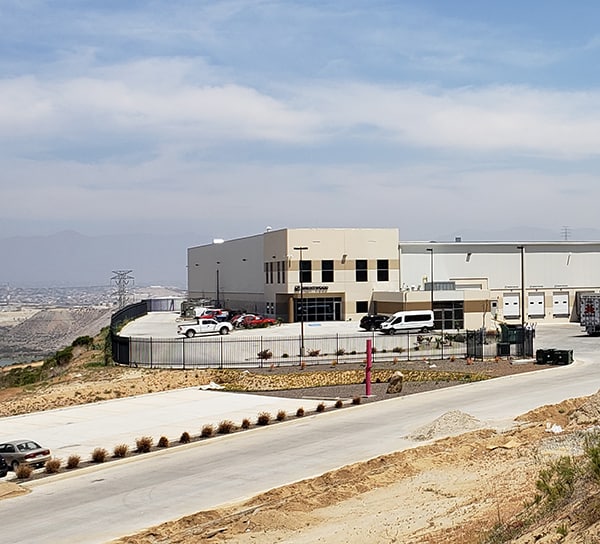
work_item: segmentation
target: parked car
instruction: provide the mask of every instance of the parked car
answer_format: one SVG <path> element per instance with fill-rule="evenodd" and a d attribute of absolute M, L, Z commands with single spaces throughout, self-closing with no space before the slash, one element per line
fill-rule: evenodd
<path fill-rule="evenodd" d="M 48 448 L 44 448 L 36 442 L 31 440 L 21 439 L 23 440 L 16 440 L 0 444 L 0 455 L 12 469 L 14 471 L 21 464 L 26 464 L 38 468 L 42 467 L 51 457 L 51 452 Z"/>
<path fill-rule="evenodd" d="M 247 315 L 242 318 L 238 326 L 245 328 L 249 328 L 264 327 L 271 326 L 277 324 L 277 320 L 275 319 L 258 315 Z"/>
<path fill-rule="evenodd" d="M 229 334 L 233 329 L 233 325 L 228 322 L 220 322 L 211 318 L 200 318 L 197 323 L 182 324 L 178 326 L 177 333 L 184 335 L 189 338 L 191 338 L 197 335 L 216 333 L 223 335 Z"/>
<path fill-rule="evenodd" d="M 368 331 L 372 331 L 376 329 L 380 329 L 382 323 L 390 317 L 388 315 L 374 314 L 368 314 L 361 318 L 359 326 L 364 329 Z"/>
<path fill-rule="evenodd" d="M 0 458 L 0 477 L 4 477 L 7 475 L 9 467 L 5 460 L 1 455 Z"/>

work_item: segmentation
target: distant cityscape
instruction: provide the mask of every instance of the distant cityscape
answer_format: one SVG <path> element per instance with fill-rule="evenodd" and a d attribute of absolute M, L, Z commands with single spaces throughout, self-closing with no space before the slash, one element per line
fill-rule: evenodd
<path fill-rule="evenodd" d="M 118 306 L 119 300 L 124 294 L 114 285 L 75 287 L 13 287 L 9 285 L 0 285 L 0 310 L 19 307 L 46 308 L 93 307 L 102 307 L 109 308 Z M 182 289 L 158 286 L 136 286 L 125 292 L 126 302 L 134 302 L 148 298 L 153 298 L 167 296 L 185 297 L 186 291 Z"/>

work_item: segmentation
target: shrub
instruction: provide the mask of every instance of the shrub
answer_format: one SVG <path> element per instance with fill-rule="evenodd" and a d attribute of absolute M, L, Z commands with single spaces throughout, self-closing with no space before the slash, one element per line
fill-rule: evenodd
<path fill-rule="evenodd" d="M 335 407 L 337 408 L 341 408 L 343 405 L 343 401 L 341 399 L 337 399 L 335 403 Z"/>
<path fill-rule="evenodd" d="M 147 453 L 151 450 L 153 443 L 153 438 L 146 436 L 136 439 L 136 453 Z"/>
<path fill-rule="evenodd" d="M 25 479 L 30 478 L 33 472 L 33 468 L 29 465 L 25 464 L 20 464 L 16 467 L 15 474 L 18 480 L 19 479 Z"/>
<path fill-rule="evenodd" d="M 200 437 L 201 436 L 203 438 L 207 438 L 212 436 L 214 433 L 214 429 L 213 425 L 209 424 L 205 424 L 202 428 Z"/>
<path fill-rule="evenodd" d="M 335 355 L 340 356 L 345 355 L 346 351 L 344 348 L 339 348 L 341 349 L 336 350 Z"/>
<path fill-rule="evenodd" d="M 320 413 L 325 411 L 325 404 L 322 402 L 318 404 L 316 408 L 316 411 Z"/>
<path fill-rule="evenodd" d="M 245 418 L 242 420 L 241 427 L 243 429 L 249 429 L 251 425 L 251 423 L 249 419 Z"/>
<path fill-rule="evenodd" d="M 119 444 L 114 447 L 113 452 L 113 457 L 118 458 L 123 458 L 127 456 L 129 452 L 129 446 L 126 444 Z"/>
<path fill-rule="evenodd" d="M 571 496 L 574 490 L 576 475 L 577 477 L 577 468 L 571 457 L 562 457 L 550 464 L 548 468 L 540 471 L 538 479 L 536 482 L 536 488 L 543 494 L 536 497 L 537 503 L 544 499 L 546 503 L 551 508 Z"/>
<path fill-rule="evenodd" d="M 81 336 L 77 338 L 72 342 L 72 346 L 76 347 L 77 346 L 91 347 L 92 346 L 94 341 L 92 337 L 91 337 L 87 335 L 85 336 Z"/>
<path fill-rule="evenodd" d="M 235 425 L 232 421 L 228 420 L 224 420 L 219 423 L 217 430 L 217 434 L 228 434 L 234 431 L 235 429 Z"/>
<path fill-rule="evenodd" d="M 308 355 L 311 357 L 315 357 L 320 355 L 320 349 L 311 349 L 313 350 L 309 350 Z"/>
<path fill-rule="evenodd" d="M 288 358 L 289 356 L 287 353 L 283 353 L 282 356 L 282 358 Z"/>
<path fill-rule="evenodd" d="M 75 454 L 69 456 L 67 460 L 66 467 L 68 469 L 74 469 L 78 467 L 80 463 L 80 456 Z"/>
<path fill-rule="evenodd" d="M 51 459 L 47 461 L 45 465 L 45 469 L 46 473 L 51 474 L 57 473 L 59 470 L 61 466 L 61 460 L 57 458 L 51 458 Z"/>
<path fill-rule="evenodd" d="M 161 436 L 157 444 L 157 447 L 162 448 L 168 448 L 169 446 L 169 439 L 165 436 Z"/>
<path fill-rule="evenodd" d="M 296 412 L 296 417 L 303 417 L 305 415 L 305 411 L 303 407 L 299 407 Z"/>
<path fill-rule="evenodd" d="M 183 444 L 185 444 L 190 443 L 191 439 L 191 438 L 188 432 L 186 431 L 184 431 L 181 435 L 179 439 L 179 442 Z"/>
<path fill-rule="evenodd" d="M 73 357 L 73 346 L 69 346 L 59 351 L 57 351 L 54 357 L 55 361 L 56 361 L 57 365 L 61 366 L 70 363 Z"/>
<path fill-rule="evenodd" d="M 260 425 L 268 425 L 270 422 L 271 418 L 271 414 L 267 412 L 261 412 L 258 416 L 257 420 L 257 424 Z"/>
<path fill-rule="evenodd" d="M 92 462 L 97 463 L 101 463 L 105 462 L 106 458 L 107 458 L 108 454 L 107 450 L 103 448 L 98 447 L 93 450 L 92 455 Z"/>
<path fill-rule="evenodd" d="M 262 360 L 266 360 L 270 359 L 273 355 L 270 349 L 265 349 L 257 353 L 258 358 Z"/>
<path fill-rule="evenodd" d="M 286 419 L 287 415 L 285 411 L 283 410 L 279 410 L 276 416 L 276 420 L 279 421 L 283 421 Z"/>
<path fill-rule="evenodd" d="M 354 398 L 353 396 L 352 403 L 353 405 L 357 405 L 361 404 L 361 397 L 359 396 L 355 396 Z"/>

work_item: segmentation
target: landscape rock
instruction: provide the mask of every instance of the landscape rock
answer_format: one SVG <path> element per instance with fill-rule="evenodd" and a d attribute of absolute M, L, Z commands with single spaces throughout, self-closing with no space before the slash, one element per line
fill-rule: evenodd
<path fill-rule="evenodd" d="M 402 391 L 404 375 L 399 370 L 391 376 L 389 380 L 389 384 L 386 391 L 387 394 L 396 394 Z"/>

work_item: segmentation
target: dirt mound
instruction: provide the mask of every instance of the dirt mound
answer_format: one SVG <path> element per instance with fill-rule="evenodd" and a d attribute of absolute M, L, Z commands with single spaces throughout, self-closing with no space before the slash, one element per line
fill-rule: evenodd
<path fill-rule="evenodd" d="M 476 418 L 468 414 L 458 410 L 447 412 L 429 424 L 418 429 L 406 437 L 412 440 L 419 441 L 425 441 L 433 439 L 437 437 L 453 435 L 469 431 L 478 429 L 482 427 L 482 422 Z"/>
<path fill-rule="evenodd" d="M 571 414 L 570 419 L 572 423 L 578 426 L 597 425 L 600 421 L 600 391 L 589 397 L 585 404 Z"/>

